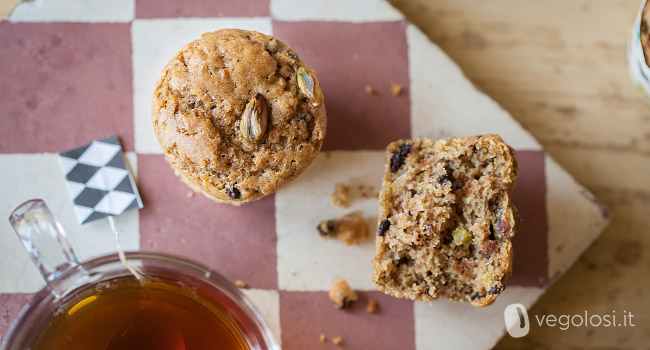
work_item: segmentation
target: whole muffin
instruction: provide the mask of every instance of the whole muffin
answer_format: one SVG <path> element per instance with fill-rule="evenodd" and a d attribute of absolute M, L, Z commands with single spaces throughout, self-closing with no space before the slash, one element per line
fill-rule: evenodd
<path fill-rule="evenodd" d="M 290 47 L 273 37 L 256 32 L 236 29 L 225 29 L 206 34 L 186 46 L 172 58 L 163 71 L 154 91 L 152 107 L 152 115 L 154 130 L 168 162 L 184 182 L 215 201 L 236 204 L 257 200 L 272 193 L 302 172 L 313 160 L 320 150 L 325 136 L 326 118 L 324 99 L 314 72 L 309 70 Z"/>

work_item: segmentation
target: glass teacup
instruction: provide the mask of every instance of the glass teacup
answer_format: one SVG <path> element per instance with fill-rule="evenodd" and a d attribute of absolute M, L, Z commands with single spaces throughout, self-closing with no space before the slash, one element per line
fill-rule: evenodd
<path fill-rule="evenodd" d="M 228 281 L 208 268 L 184 258 L 153 252 L 126 252 L 126 266 L 117 254 L 103 256 L 84 262 L 78 260 L 63 231 L 42 200 L 30 200 L 20 205 L 11 215 L 10 221 L 46 281 L 46 286 L 34 295 L 13 323 L 2 345 L 2 350 L 27 349 L 78 349 L 121 350 L 150 348 L 163 350 L 248 349 L 281 349 L 260 314 L 246 297 Z"/>

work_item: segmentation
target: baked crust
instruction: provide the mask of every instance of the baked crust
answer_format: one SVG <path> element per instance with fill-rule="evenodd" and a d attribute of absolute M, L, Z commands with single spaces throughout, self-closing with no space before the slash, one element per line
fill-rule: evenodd
<path fill-rule="evenodd" d="M 204 34 L 198 39 L 188 44 L 173 57 L 163 71 L 154 91 L 152 107 L 152 117 L 155 133 L 168 162 L 185 183 L 216 201 L 238 204 L 259 199 L 272 193 L 302 172 L 313 160 L 320 150 L 325 136 L 326 118 L 324 102 L 316 105 L 301 92 L 297 79 L 298 69 L 306 66 L 289 46 L 270 36 L 255 32 L 235 29 L 225 29 Z M 240 133 L 240 123 L 247 104 L 258 93 L 262 95 L 268 112 L 268 123 L 260 139 L 254 143 Z M 316 83 L 313 92 L 322 98 L 322 93 Z"/>

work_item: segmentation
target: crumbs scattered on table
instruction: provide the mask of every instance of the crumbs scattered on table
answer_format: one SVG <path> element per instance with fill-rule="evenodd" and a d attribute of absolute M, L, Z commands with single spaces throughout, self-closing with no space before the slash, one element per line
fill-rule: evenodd
<path fill-rule="evenodd" d="M 403 89 L 403 87 L 399 84 L 392 82 L 391 85 L 391 92 L 394 96 L 398 96 L 402 93 Z"/>
<path fill-rule="evenodd" d="M 319 340 L 321 343 L 325 343 L 327 338 L 326 338 L 325 334 L 320 334 Z"/>
<path fill-rule="evenodd" d="M 375 191 L 375 190 L 374 186 L 372 186 L 358 185 L 357 188 L 359 192 L 361 197 L 365 199 L 373 197 L 378 198 L 379 193 Z"/>
<path fill-rule="evenodd" d="M 335 305 L 339 309 L 349 309 L 353 302 L 354 302 L 358 299 L 358 295 L 355 291 L 351 289 L 347 281 L 341 279 L 336 281 L 330 288 L 328 294 L 329 298 Z"/>
<path fill-rule="evenodd" d="M 349 190 L 347 186 L 342 182 L 338 182 L 335 186 L 334 191 L 331 195 L 331 203 L 336 206 L 339 206 L 345 208 L 349 207 L 349 201 L 348 194 Z"/>
<path fill-rule="evenodd" d="M 371 95 L 375 93 L 375 89 L 371 86 L 368 85 L 364 86 L 364 89 L 366 93 Z"/>
<path fill-rule="evenodd" d="M 356 244 L 360 244 L 368 238 L 369 227 L 365 219 L 361 216 L 359 212 L 352 212 L 338 219 L 323 220 L 317 227 L 318 232 L 320 237 L 324 239 L 335 238 L 349 245 Z"/>
<path fill-rule="evenodd" d="M 187 194 L 187 198 L 193 198 L 195 195 L 196 194 L 192 191 L 189 191 Z"/>
<path fill-rule="evenodd" d="M 248 287 L 248 285 L 244 282 L 240 280 L 236 280 L 238 281 L 235 281 L 235 285 L 240 288 L 243 288 L 244 289 Z"/>
<path fill-rule="evenodd" d="M 370 299 L 369 299 L 367 304 L 366 307 L 366 312 L 370 313 L 374 313 L 377 310 L 378 306 L 378 305 L 374 300 Z"/>
<path fill-rule="evenodd" d="M 290 276 L 296 276 L 297 274 L 297 272 L 295 271 L 291 271 L 290 274 Z"/>
<path fill-rule="evenodd" d="M 339 345 L 339 346 L 344 344 L 343 338 L 341 337 L 334 337 L 332 340 L 332 341 L 335 345 Z"/>

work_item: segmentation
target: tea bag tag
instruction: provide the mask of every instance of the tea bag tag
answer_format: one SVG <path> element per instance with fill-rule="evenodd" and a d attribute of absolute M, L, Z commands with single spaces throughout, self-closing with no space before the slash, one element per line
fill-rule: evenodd
<path fill-rule="evenodd" d="M 121 262 L 140 282 L 144 276 L 140 270 L 128 261 L 120 242 L 119 235 L 113 216 L 120 215 L 132 209 L 142 208 L 143 204 L 133 177 L 124 157 L 122 149 L 117 135 L 100 140 L 96 140 L 88 144 L 59 154 L 60 163 L 79 223 L 84 224 L 107 216 L 107 218 L 115 237 L 117 252 Z"/>
<path fill-rule="evenodd" d="M 121 215 L 129 210 L 143 207 L 142 201 L 130 170 L 126 162 L 117 136 L 112 136 L 102 140 L 97 140 L 86 145 L 58 154 L 61 167 L 69 193 L 73 202 L 75 212 L 80 224 L 84 224 L 104 217 Z"/>

